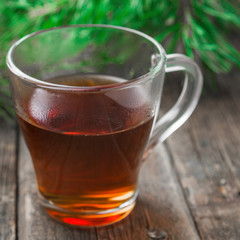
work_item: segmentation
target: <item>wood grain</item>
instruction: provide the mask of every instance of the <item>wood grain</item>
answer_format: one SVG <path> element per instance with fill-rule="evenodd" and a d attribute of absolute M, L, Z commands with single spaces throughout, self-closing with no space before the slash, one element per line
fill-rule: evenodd
<path fill-rule="evenodd" d="M 10 125 L 0 120 L 0 240 L 16 240 L 16 132 L 14 126 L 10 126 Z"/>
<path fill-rule="evenodd" d="M 227 239 L 236 240 L 240 239 L 240 161 L 240 94 L 235 91 L 230 91 L 226 88 L 215 96 L 203 96 L 197 109 L 188 123 L 167 140 L 167 146 L 172 156 L 175 168 L 177 173 L 188 204 L 194 217 L 197 227 L 202 239 Z"/>
<path fill-rule="evenodd" d="M 118 223 L 104 228 L 74 229 L 54 221 L 46 214 L 39 204 L 37 197 L 37 187 L 35 181 L 35 177 L 30 157 L 23 140 L 21 138 L 20 153 L 20 158 L 19 173 L 20 181 L 19 190 L 20 194 L 19 201 L 20 208 L 19 209 L 19 239 L 33 239 L 37 240 L 44 239 L 54 239 L 103 240 L 136 240 L 149 239 L 149 231 L 163 231 L 166 235 L 165 239 L 188 240 L 199 239 L 192 219 L 184 200 L 181 190 L 171 166 L 171 162 L 164 146 L 159 144 L 150 159 L 143 166 L 139 182 L 140 194 L 137 204 L 130 216 Z"/>

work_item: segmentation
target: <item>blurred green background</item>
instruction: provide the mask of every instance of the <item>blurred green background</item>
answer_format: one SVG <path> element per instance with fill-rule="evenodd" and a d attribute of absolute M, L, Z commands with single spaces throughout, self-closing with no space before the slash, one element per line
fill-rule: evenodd
<path fill-rule="evenodd" d="M 201 67 L 205 76 L 205 84 L 216 89 L 217 83 L 214 77 L 216 74 L 227 73 L 235 66 L 240 67 L 240 51 L 231 42 L 239 32 L 240 26 L 240 5 L 238 0 L 147 0 L 81 0 L 1 0 L 0 5 L 0 50 L 1 54 L 0 63 L 0 117 L 6 119 L 12 118 L 13 114 L 11 103 L 6 70 L 5 58 L 7 51 L 13 42 L 27 34 L 32 32 L 57 26 L 74 24 L 95 23 L 118 25 L 140 30 L 152 36 L 164 46 L 167 53 L 177 52 L 181 52 L 196 60 Z"/>

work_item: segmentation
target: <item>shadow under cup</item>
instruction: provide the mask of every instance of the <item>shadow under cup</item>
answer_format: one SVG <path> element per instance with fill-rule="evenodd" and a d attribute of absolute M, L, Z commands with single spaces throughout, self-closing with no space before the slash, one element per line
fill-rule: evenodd
<path fill-rule="evenodd" d="M 8 54 L 7 62 L 12 94 L 19 123 L 33 161 L 40 194 L 41 203 L 49 214 L 54 218 L 67 224 L 79 226 L 92 226 L 105 225 L 116 222 L 128 215 L 133 208 L 138 194 L 137 187 L 138 176 L 142 161 L 143 155 L 149 146 L 149 141 L 158 111 L 165 69 L 165 53 L 161 46 L 151 38 L 137 31 L 118 27 L 99 25 L 83 25 L 51 29 L 31 34 L 23 38 L 13 45 Z"/>

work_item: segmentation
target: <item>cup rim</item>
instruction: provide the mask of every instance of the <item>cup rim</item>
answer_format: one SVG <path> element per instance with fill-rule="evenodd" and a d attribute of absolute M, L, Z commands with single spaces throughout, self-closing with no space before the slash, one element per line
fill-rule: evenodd
<path fill-rule="evenodd" d="M 27 35 L 21 38 L 14 43 L 10 48 L 7 54 L 6 61 L 7 66 L 10 71 L 20 79 L 25 82 L 44 88 L 56 89 L 60 90 L 83 91 L 94 91 L 109 90 L 117 88 L 122 88 L 129 87 L 129 85 L 136 84 L 147 81 L 149 79 L 150 79 L 163 68 L 166 61 L 166 54 L 164 49 L 161 44 L 160 44 L 154 39 L 148 35 L 140 31 L 133 29 L 125 27 L 112 25 L 102 24 L 80 24 L 76 25 L 69 25 L 57 27 L 50 28 L 34 32 Z M 52 83 L 46 82 L 40 79 L 31 76 L 25 73 L 19 68 L 16 65 L 13 60 L 14 50 L 22 43 L 26 40 L 32 37 L 39 35 L 43 33 L 57 30 L 62 29 L 66 29 L 69 28 L 101 28 L 114 29 L 122 31 L 129 32 L 144 38 L 150 42 L 156 47 L 159 52 L 160 56 L 160 60 L 153 69 L 152 69 L 145 74 L 137 78 L 124 82 L 116 83 L 107 85 L 93 86 L 71 86 Z"/>

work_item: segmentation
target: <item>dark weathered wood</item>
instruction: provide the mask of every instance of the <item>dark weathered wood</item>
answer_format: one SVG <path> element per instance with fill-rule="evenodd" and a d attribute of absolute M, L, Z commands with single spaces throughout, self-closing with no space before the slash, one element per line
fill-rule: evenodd
<path fill-rule="evenodd" d="M 107 240 L 136 240 L 149 239 L 148 234 L 154 234 L 154 231 L 164 231 L 168 237 L 165 239 L 188 240 L 195 240 L 199 239 L 195 227 L 184 200 L 181 190 L 171 166 L 170 160 L 164 146 L 159 144 L 150 159 L 144 165 L 141 173 L 139 185 L 140 189 L 140 195 L 137 204 L 135 208 L 129 217 L 118 223 L 107 227 L 94 229 L 74 229 L 63 225 L 52 220 L 41 208 L 37 199 L 37 187 L 35 182 L 35 178 L 29 154 L 23 141 L 21 139 L 20 152 L 20 158 L 19 173 L 20 181 L 19 190 L 20 194 L 19 207 L 19 240 L 23 240 L 33 239 L 37 240 L 44 239 L 71 239 L 86 240 L 90 239 Z"/>
<path fill-rule="evenodd" d="M 179 178 L 184 193 L 202 239 L 215 239 L 222 240 L 229 239 L 236 240 L 240 239 L 240 141 L 240 96 L 239 91 L 234 90 L 235 86 L 231 84 L 231 88 L 224 87 L 218 95 L 204 96 L 201 100 L 196 111 L 188 122 L 172 136 L 167 141 L 167 146 L 173 158 L 174 166 Z M 236 88 L 240 89 L 238 85 Z"/>
<path fill-rule="evenodd" d="M 0 240 L 16 240 L 16 216 L 15 212 L 16 208 L 16 135 L 15 128 L 4 122 L 0 120 Z"/>

